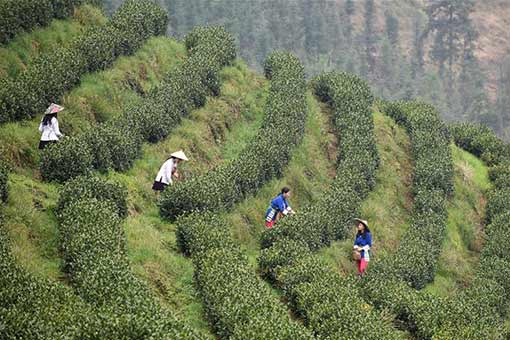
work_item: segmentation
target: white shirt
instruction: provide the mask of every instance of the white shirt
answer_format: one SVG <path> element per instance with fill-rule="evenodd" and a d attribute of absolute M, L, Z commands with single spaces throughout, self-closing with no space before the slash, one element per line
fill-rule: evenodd
<path fill-rule="evenodd" d="M 59 126 L 58 121 L 54 116 L 50 121 L 50 123 L 44 126 L 42 120 L 39 127 L 39 131 L 42 132 L 41 141 L 58 141 L 59 139 L 62 135 L 59 129 Z"/>
<path fill-rule="evenodd" d="M 155 180 L 166 184 L 172 184 L 172 174 L 174 170 L 177 166 L 177 164 L 175 164 L 175 159 L 171 158 L 164 162 L 159 171 Z"/>

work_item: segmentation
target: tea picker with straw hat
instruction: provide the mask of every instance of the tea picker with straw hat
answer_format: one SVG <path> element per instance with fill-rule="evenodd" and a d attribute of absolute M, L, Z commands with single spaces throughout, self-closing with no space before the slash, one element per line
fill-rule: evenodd
<path fill-rule="evenodd" d="M 372 245 L 372 240 L 370 231 L 368 226 L 368 222 L 358 218 L 353 219 L 357 222 L 357 233 L 355 238 L 353 255 L 354 259 L 357 263 L 358 274 L 360 277 L 363 276 L 368 264 L 370 260 L 370 249 Z"/>
<path fill-rule="evenodd" d="M 47 145 L 58 142 L 63 135 L 59 129 L 59 125 L 57 117 L 57 113 L 63 110 L 64 107 L 52 103 L 48 108 L 45 113 L 43 117 L 39 126 L 39 130 L 42 134 L 40 140 L 39 149 L 44 149 Z"/>
<path fill-rule="evenodd" d="M 156 191 L 163 191 L 169 184 L 170 186 L 173 182 L 172 176 L 177 179 L 179 176 L 177 169 L 178 164 L 182 161 L 188 161 L 188 159 L 182 150 L 172 153 L 167 161 L 164 162 L 159 171 L 153 184 L 152 189 Z"/>

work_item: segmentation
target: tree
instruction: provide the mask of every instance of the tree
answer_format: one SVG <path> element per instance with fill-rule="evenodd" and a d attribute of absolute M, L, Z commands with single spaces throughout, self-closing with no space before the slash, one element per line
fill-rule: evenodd
<path fill-rule="evenodd" d="M 413 52 L 411 64 L 411 68 L 412 78 L 416 80 L 423 74 L 424 64 L 424 40 L 425 34 L 423 34 L 423 18 L 421 14 L 417 14 L 414 19 L 414 25 L 413 48 Z"/>
<path fill-rule="evenodd" d="M 425 34 L 434 34 L 432 49 L 430 53 L 431 59 L 438 64 L 441 76 L 446 72 L 448 89 L 451 93 L 453 90 L 456 64 L 466 53 L 465 49 L 473 46 L 473 42 L 477 35 L 473 24 L 469 16 L 474 9 L 474 0 L 434 0 L 427 8 L 427 14 L 429 19 L 429 23 Z"/>
<path fill-rule="evenodd" d="M 367 63 L 367 69 L 369 74 L 373 75 L 375 70 L 375 66 L 376 40 L 376 36 L 374 30 L 374 25 L 375 9 L 374 0 L 365 0 L 364 26 L 364 34 L 363 38 L 365 47 L 365 55 Z"/>
<path fill-rule="evenodd" d="M 345 22 L 344 34 L 350 46 L 352 44 L 353 28 L 352 22 L 352 18 L 355 13 L 355 5 L 353 0 L 347 0 L 345 3 L 344 13 L 345 12 L 344 18 Z"/>
<path fill-rule="evenodd" d="M 390 11 L 385 11 L 385 29 L 387 37 L 392 47 L 396 47 L 398 45 L 399 41 L 399 21 L 397 17 L 393 15 Z"/>

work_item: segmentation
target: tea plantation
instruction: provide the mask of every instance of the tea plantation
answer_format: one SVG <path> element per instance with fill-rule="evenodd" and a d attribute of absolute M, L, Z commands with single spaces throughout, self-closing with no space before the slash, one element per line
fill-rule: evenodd
<path fill-rule="evenodd" d="M 263 76 L 249 69 L 237 56 L 234 38 L 223 27 L 196 27 L 181 42 L 165 36 L 168 14 L 152 0 L 128 0 L 109 18 L 103 14 L 100 1 L 0 0 L 0 294 L 0 339 L 491 339 L 510 338 L 510 147 L 485 126 L 443 123 L 435 107 L 419 101 L 387 102 L 375 97 L 367 81 L 344 71 L 328 72 L 307 80 L 302 62 L 288 51 L 273 51 L 266 56 Z M 351 256 L 355 217 L 367 218 L 375 241 L 366 276 L 358 278 Z M 45 109 L 53 101 L 66 107 L 58 117 L 64 138 L 43 150 L 38 150 L 38 126 Z M 180 165 L 180 179 L 158 196 L 150 189 L 161 164 L 177 149 L 183 149 L 191 160 Z M 264 210 L 284 185 L 292 188 L 291 204 L 297 214 L 280 219 L 272 230 L 264 227 Z"/>

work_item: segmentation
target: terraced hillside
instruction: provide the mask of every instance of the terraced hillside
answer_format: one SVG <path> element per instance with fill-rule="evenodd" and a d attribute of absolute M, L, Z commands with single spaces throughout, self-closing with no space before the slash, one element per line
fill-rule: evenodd
<path fill-rule="evenodd" d="M 472 126 L 445 126 L 432 106 L 420 103 L 385 103 L 374 99 L 370 88 L 360 78 L 344 73 L 326 73 L 306 84 L 301 61 L 286 52 L 275 52 L 267 57 L 264 76 L 251 71 L 242 60 L 236 59 L 233 39 L 221 28 L 197 28 L 181 42 L 158 35 L 153 25 L 135 19 L 147 10 L 159 21 L 158 8 L 149 1 L 127 3 L 123 19 L 148 30 L 141 40 L 128 33 L 124 39 L 139 39 L 132 51 L 80 76 L 78 81 L 57 96 L 66 109 L 59 118 L 66 138 L 43 152 L 37 151 L 39 114 L 1 124 L 0 196 L 3 201 L 0 222 L 0 334 L 2 338 L 228 338 L 241 339 L 362 338 L 373 339 L 420 338 L 455 339 L 506 338 L 507 252 L 499 246 L 507 241 L 508 147 L 485 129 Z M 51 51 L 50 36 L 59 36 L 59 47 L 68 48 L 90 30 L 101 30 L 110 20 L 87 3 L 70 17 L 16 36 L 1 49 L 3 69 L 17 71 L 1 76 L 11 82 L 27 72 Z M 354 232 L 352 217 L 368 218 L 374 238 L 373 254 L 366 278 L 358 280 L 350 257 Z M 183 148 L 191 159 L 181 169 L 182 180 L 158 196 L 150 189 L 156 172 L 172 151 Z M 281 221 L 272 231 L 262 225 L 266 206 L 284 185 L 293 188 L 292 204 L 297 214 Z"/>

